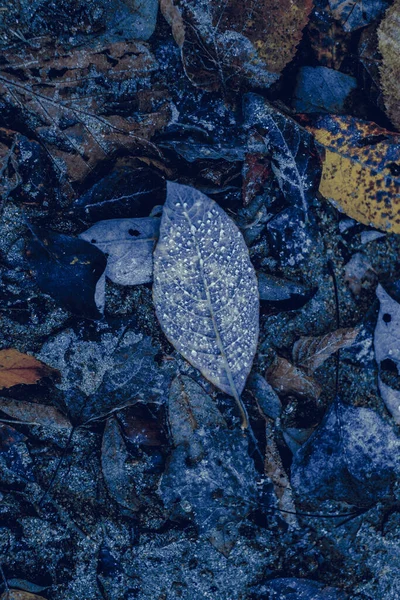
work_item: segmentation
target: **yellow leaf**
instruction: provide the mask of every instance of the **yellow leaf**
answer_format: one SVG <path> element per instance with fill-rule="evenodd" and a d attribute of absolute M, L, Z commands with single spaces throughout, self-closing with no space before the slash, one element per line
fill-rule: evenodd
<path fill-rule="evenodd" d="M 400 233 L 400 136 L 369 122 L 362 121 L 348 116 L 336 116 L 328 115 L 318 118 L 308 129 L 314 134 L 317 141 L 324 150 L 323 168 L 319 190 L 323 196 L 333 201 L 338 208 L 352 218 L 364 224 L 395 233 Z"/>
<path fill-rule="evenodd" d="M 18 384 L 34 384 L 42 378 L 53 375 L 59 376 L 59 372 L 31 356 L 10 348 L 6 349 L 0 351 L 0 389 L 9 388 Z"/>

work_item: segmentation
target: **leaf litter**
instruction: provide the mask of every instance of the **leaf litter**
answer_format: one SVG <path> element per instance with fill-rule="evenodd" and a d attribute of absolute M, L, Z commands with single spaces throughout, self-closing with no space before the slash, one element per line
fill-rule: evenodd
<path fill-rule="evenodd" d="M 398 548 L 398 372 L 396 355 L 397 259 L 400 249 L 396 233 L 398 171 L 396 113 L 395 3 L 380 23 L 386 2 L 254 2 L 244 8 L 234 0 L 219 5 L 193 0 L 169 0 L 149 3 L 70 0 L 55 6 L 35 0 L 31 8 L 22 0 L 17 24 L 15 6 L 0 12 L 1 78 L 0 168 L 2 196 L 0 230 L 0 336 L 2 352 L 17 349 L 61 374 L 2 388 L 0 449 L 2 506 L 0 594 L 41 594 L 50 600 L 184 598 L 227 600 L 238 597 L 292 596 L 391 600 L 400 596 Z M 331 271 L 336 273 L 341 325 L 337 325 Z M 173 199 L 186 204 L 190 222 L 181 221 Z M 338 378 L 334 357 L 340 350 Z M 248 432 L 239 429 L 239 412 Z M 293 111 L 320 111 L 301 116 Z"/>

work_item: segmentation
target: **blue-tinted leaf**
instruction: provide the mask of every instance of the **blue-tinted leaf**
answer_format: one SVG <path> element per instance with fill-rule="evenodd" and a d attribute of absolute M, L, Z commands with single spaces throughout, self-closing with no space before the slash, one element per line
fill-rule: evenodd
<path fill-rule="evenodd" d="M 249 258 L 248 250 L 241 234 L 234 223 L 218 205 L 205 195 L 190 187 L 168 182 L 167 187 L 167 200 L 164 207 L 160 230 L 160 237 L 154 255 L 154 274 L 153 295 L 158 319 L 167 337 L 180 353 L 208 379 L 223 391 L 236 398 L 238 402 L 251 367 L 257 344 L 258 332 L 259 299 L 256 275 Z"/>

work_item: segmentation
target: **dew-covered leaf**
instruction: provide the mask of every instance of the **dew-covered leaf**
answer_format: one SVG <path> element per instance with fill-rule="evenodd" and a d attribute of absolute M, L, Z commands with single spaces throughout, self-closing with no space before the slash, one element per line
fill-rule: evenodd
<path fill-rule="evenodd" d="M 400 62 L 399 58 L 400 46 L 400 25 L 399 21 L 400 13 L 400 0 L 395 0 L 393 4 L 387 11 L 378 29 L 379 51 L 382 58 L 380 65 L 381 87 L 383 91 L 384 101 L 388 115 L 395 127 L 400 130 Z"/>
<path fill-rule="evenodd" d="M 167 199 L 163 212 L 159 240 L 154 253 L 154 272 L 153 295 L 157 316 L 166 336 L 180 353 L 209 380 L 223 391 L 239 400 L 252 364 L 257 345 L 258 331 L 259 299 L 256 276 L 242 235 L 233 222 L 217 204 L 205 195 L 190 187 L 168 182 L 167 187 Z"/>
<path fill-rule="evenodd" d="M 287 360 L 278 356 L 268 369 L 265 376 L 268 382 L 278 393 L 285 394 L 289 394 L 293 393 L 309 397 L 317 401 L 322 391 L 319 384 L 312 377 L 307 375 L 302 369 L 295 366 Z"/>
<path fill-rule="evenodd" d="M 175 445 L 160 485 L 160 494 L 165 506 L 176 514 L 194 520 L 199 529 L 200 534 L 208 539 L 221 552 L 227 556 L 237 540 L 237 528 L 240 522 L 250 510 L 251 502 L 255 500 L 256 489 L 255 485 L 256 475 L 252 459 L 248 456 L 248 443 L 242 432 L 235 430 L 228 430 L 226 423 L 211 399 L 205 392 L 201 386 L 186 376 L 180 376 L 174 380 L 171 386 L 168 408 L 169 421 Z"/>
<path fill-rule="evenodd" d="M 6 398 L 0 397 L 0 411 L 6 414 L 12 418 L 17 419 L 28 424 L 36 424 L 45 427 L 50 427 L 66 431 L 70 430 L 72 426 L 70 422 L 59 410 L 52 406 L 29 402 L 22 400 L 16 400 L 12 398 Z"/>
<path fill-rule="evenodd" d="M 331 8 L 334 17 L 341 22 L 345 31 L 353 31 L 365 26 L 377 19 L 383 14 L 389 4 L 389 0 L 329 0 L 329 4 Z"/>
<path fill-rule="evenodd" d="M 147 283 L 152 280 L 153 268 L 153 252 L 159 233 L 160 219 L 155 217 L 127 219 L 112 219 L 99 222 L 78 236 L 83 239 L 93 244 L 107 256 L 107 263 L 105 274 L 110 280 L 119 285 L 135 285 Z"/>
<path fill-rule="evenodd" d="M 293 359 L 296 364 L 301 367 L 310 375 L 317 369 L 331 356 L 341 348 L 345 348 L 351 346 L 354 342 L 359 332 L 357 328 L 341 328 L 325 335 L 314 337 L 302 337 L 296 341 L 293 347 Z"/>
<path fill-rule="evenodd" d="M 305 66 L 300 68 L 298 75 L 293 104 L 293 108 L 300 113 L 343 113 L 345 108 L 345 103 L 348 98 L 350 93 L 357 88 L 357 82 L 355 78 L 338 71 L 322 66 L 313 67 Z"/>
<path fill-rule="evenodd" d="M 15 349 L 9 348 L 0 351 L 0 389 L 10 388 L 15 385 L 21 384 L 30 385 L 37 383 L 41 379 L 45 377 L 59 377 L 59 372 L 55 369 L 38 360 L 34 357 L 20 352 Z"/>
<path fill-rule="evenodd" d="M 76 314 L 92 319 L 100 318 L 101 314 L 95 300 L 96 286 L 106 266 L 106 257 L 98 248 L 83 240 L 41 228 L 30 226 L 32 238 L 28 243 L 26 253 L 37 283 L 40 289 L 51 296 L 58 304 Z"/>
<path fill-rule="evenodd" d="M 165 180 L 152 169 L 148 168 L 135 168 L 122 167 L 114 170 L 92 186 L 89 190 L 76 201 L 73 206 L 73 214 L 86 221 L 93 223 L 106 219 L 147 217 L 155 206 L 163 204 L 165 200 L 166 188 Z"/>
<path fill-rule="evenodd" d="M 293 206 L 302 210 L 307 216 L 309 203 L 314 198 L 317 191 L 320 178 L 320 162 L 313 138 L 305 129 L 297 124 L 294 120 L 275 109 L 262 97 L 256 94 L 251 93 L 245 95 L 244 103 L 245 123 L 249 129 L 255 129 L 263 134 L 266 146 L 272 158 L 272 167 L 281 189 L 285 197 Z"/>
<path fill-rule="evenodd" d="M 151 339 L 138 331 L 134 324 L 127 322 L 118 322 L 113 325 L 101 325 L 88 331 L 84 329 L 67 329 L 49 338 L 43 346 L 39 356 L 49 364 L 59 369 L 62 375 L 62 382 L 57 386 L 63 393 L 65 402 L 72 419 L 81 423 L 108 414 L 119 407 L 132 405 L 137 402 L 162 403 L 171 378 L 167 365 L 163 368 L 159 367 L 154 360 L 157 353 Z"/>
<path fill-rule="evenodd" d="M 347 406 L 337 399 L 331 405 L 318 428 L 293 457 L 291 484 L 296 492 L 305 498 L 327 499 L 365 504 L 385 493 L 393 481 L 400 476 L 400 440 L 392 426 L 382 419 L 379 415 L 369 408 Z"/>
<path fill-rule="evenodd" d="M 399 203 L 400 181 L 400 140 L 399 136 L 370 122 L 363 121 L 349 116 L 323 116 L 315 120 L 309 128 L 313 133 L 322 150 L 323 158 L 323 170 L 319 190 L 322 195 L 333 201 L 336 206 L 352 218 L 362 223 L 395 233 L 400 233 Z"/>
<path fill-rule="evenodd" d="M 399 343 L 400 337 L 400 304 L 386 292 L 382 286 L 378 285 L 376 293 L 380 303 L 380 307 L 374 334 L 374 342 L 375 358 L 378 365 L 379 374 L 378 379 L 379 390 L 388 410 L 392 415 L 396 423 L 400 424 L 400 347 Z"/>

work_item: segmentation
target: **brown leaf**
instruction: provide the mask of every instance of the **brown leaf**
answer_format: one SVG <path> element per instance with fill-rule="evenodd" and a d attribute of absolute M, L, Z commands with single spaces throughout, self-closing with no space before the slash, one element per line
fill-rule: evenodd
<path fill-rule="evenodd" d="M 376 278 L 376 273 L 374 270 L 367 257 L 361 253 L 355 253 L 345 265 L 345 271 L 344 280 L 354 295 L 359 295 L 365 285 L 369 283 L 370 285 Z"/>
<path fill-rule="evenodd" d="M 296 48 L 302 37 L 302 31 L 306 24 L 313 5 L 312 0 L 249 0 L 245 3 L 238 0 L 228 0 L 222 3 L 202 0 L 162 0 L 160 7 L 166 19 L 170 23 L 175 40 L 181 48 L 184 67 L 189 78 L 197 85 L 206 89 L 228 88 L 235 89 L 246 81 L 259 87 L 267 87 L 277 79 L 282 70 L 294 56 Z"/>
<path fill-rule="evenodd" d="M 386 12 L 378 31 L 379 49 L 382 59 L 380 71 L 381 79 L 381 84 L 383 91 L 385 104 L 388 115 L 397 129 L 400 129 L 400 62 L 399 58 L 400 48 L 400 0 L 396 0 L 393 4 Z"/>
<path fill-rule="evenodd" d="M 281 458 L 276 444 L 271 425 L 267 419 L 266 424 L 266 443 L 264 469 L 265 474 L 271 479 L 278 502 L 278 506 L 282 513 L 282 518 L 288 523 L 292 525 L 297 525 L 295 513 L 295 505 L 293 499 L 290 481 L 283 467 Z"/>
<path fill-rule="evenodd" d="M 342 328 L 325 335 L 316 337 L 302 337 L 296 341 L 293 347 L 293 359 L 296 364 L 304 369 L 310 376 L 317 369 L 331 356 L 341 348 L 345 348 L 352 345 L 359 332 L 358 328 Z"/>
<path fill-rule="evenodd" d="M 9 388 L 18 384 L 34 384 L 44 377 L 48 377 L 52 376 L 59 377 L 59 372 L 43 363 L 32 356 L 20 352 L 14 349 L 11 348 L 0 351 L 0 389 Z"/>
<path fill-rule="evenodd" d="M 322 390 L 319 384 L 311 377 L 306 374 L 302 369 L 295 366 L 287 360 L 278 356 L 266 372 L 265 376 L 269 384 L 279 393 L 284 394 L 288 394 L 292 393 L 318 400 Z"/>
<path fill-rule="evenodd" d="M 10 398 L 4 398 L 0 397 L 0 411 L 15 419 L 20 420 L 26 423 L 41 425 L 45 427 L 52 427 L 63 430 L 70 430 L 72 426 L 70 422 L 59 410 L 54 407 Z"/>
<path fill-rule="evenodd" d="M 41 596 L 24 591 L 14 589 L 10 589 L 2 594 L 0 600 L 47 600 L 42 596 Z"/>
<path fill-rule="evenodd" d="M 164 91 L 159 88 L 155 79 L 158 69 L 158 64 L 145 43 L 130 41 L 106 43 L 100 39 L 93 43 L 89 50 L 83 47 L 70 49 L 55 45 L 51 40 L 42 38 L 39 48 L 31 46 L 3 53 L 0 74 L 0 97 L 6 108 L 4 112 L 20 118 L 47 150 L 61 176 L 66 174 L 72 183 L 82 181 L 99 160 L 103 160 L 115 151 L 121 148 L 131 151 L 147 149 L 150 154 L 155 154 L 156 150 L 148 141 L 155 132 L 166 124 L 169 118 L 169 108 L 166 102 Z"/>

